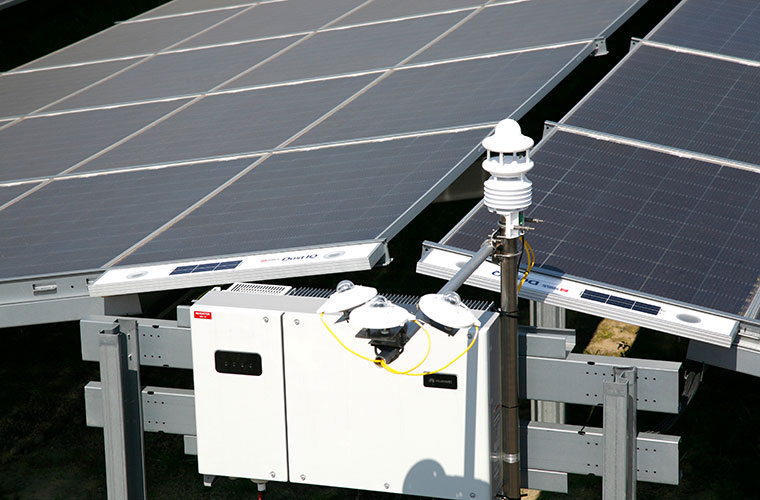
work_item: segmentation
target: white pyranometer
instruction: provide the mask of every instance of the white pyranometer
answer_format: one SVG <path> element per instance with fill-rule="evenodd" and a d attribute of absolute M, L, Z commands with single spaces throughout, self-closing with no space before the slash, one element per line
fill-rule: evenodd
<path fill-rule="evenodd" d="M 415 318 L 405 309 L 392 303 L 382 295 L 378 295 L 364 305 L 355 309 L 350 313 L 349 320 L 354 326 L 371 330 L 387 330 L 401 327 Z"/>
<path fill-rule="evenodd" d="M 454 292 L 443 294 L 429 294 L 422 297 L 419 303 L 419 308 L 421 312 L 431 320 L 441 325 L 454 329 L 468 328 L 474 325 L 480 327 L 480 322 L 466 305 L 462 303 L 459 295 Z"/>
<path fill-rule="evenodd" d="M 358 307 L 366 303 L 378 295 L 376 288 L 354 285 L 350 280 L 344 280 L 339 283 L 335 291 L 328 299 L 316 312 L 328 314 L 349 311 Z"/>

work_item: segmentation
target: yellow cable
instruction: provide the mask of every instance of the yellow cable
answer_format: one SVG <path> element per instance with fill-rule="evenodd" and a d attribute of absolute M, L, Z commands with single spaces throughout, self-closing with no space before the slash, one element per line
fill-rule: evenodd
<path fill-rule="evenodd" d="M 526 280 L 533 267 L 535 263 L 535 254 L 532 248 L 528 242 L 523 238 L 522 239 L 524 249 L 528 257 L 528 264 L 523 276 L 518 285 L 517 289 L 519 293 L 519 291 Z"/>
<path fill-rule="evenodd" d="M 427 351 L 424 357 L 418 364 L 406 371 L 399 371 L 392 368 L 386 363 L 384 359 L 372 359 L 362 355 L 354 351 L 344 344 L 332 330 L 328 326 L 324 319 L 324 313 L 322 313 L 320 318 L 324 326 L 341 346 L 351 353 L 358 357 L 374 364 L 378 364 L 388 371 L 394 374 L 412 376 L 422 376 L 437 373 L 445 369 L 458 360 L 472 348 L 476 341 L 479 335 L 479 327 L 475 326 L 476 330 L 472 340 L 466 349 L 451 361 L 442 367 L 433 371 L 418 373 L 410 373 L 425 362 L 429 355 L 431 348 L 431 338 L 429 332 L 415 319 L 415 323 L 426 333 L 428 341 L 428 346 Z"/>
<path fill-rule="evenodd" d="M 424 357 L 418 364 L 411 368 L 405 371 L 399 371 L 392 368 L 382 359 L 378 360 L 381 366 L 390 372 L 395 374 L 404 375 L 409 375 L 413 371 L 423 364 L 428 357 L 431 349 L 431 338 L 429 332 L 422 325 L 418 320 L 413 321 L 426 333 L 428 342 L 428 346 L 427 351 Z"/>
<path fill-rule="evenodd" d="M 354 351 L 345 345 L 329 327 L 324 320 L 324 313 L 322 313 L 320 317 L 323 324 L 326 328 L 332 335 L 338 343 L 342 346 L 348 351 L 358 357 L 376 364 L 381 362 L 378 360 L 369 358 L 362 355 Z"/>
<path fill-rule="evenodd" d="M 385 368 L 393 373 L 402 374 L 409 376 L 421 376 L 433 374 L 437 373 L 445 369 L 455 362 L 459 359 L 470 350 L 476 341 L 478 337 L 479 333 L 479 327 L 475 326 L 476 330 L 472 340 L 466 349 L 451 361 L 442 367 L 436 370 L 419 373 L 404 373 L 393 370 L 387 365 L 384 360 L 380 360 L 380 364 Z"/>

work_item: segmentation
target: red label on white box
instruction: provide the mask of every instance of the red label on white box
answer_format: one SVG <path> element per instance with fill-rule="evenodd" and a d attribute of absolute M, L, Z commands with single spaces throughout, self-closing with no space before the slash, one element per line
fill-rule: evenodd
<path fill-rule="evenodd" d="M 199 319 L 212 319 L 212 314 L 211 312 L 201 311 L 194 311 L 194 318 Z"/>

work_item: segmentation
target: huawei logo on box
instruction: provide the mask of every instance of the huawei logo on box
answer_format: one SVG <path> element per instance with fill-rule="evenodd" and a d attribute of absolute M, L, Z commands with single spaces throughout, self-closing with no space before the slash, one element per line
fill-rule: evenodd
<path fill-rule="evenodd" d="M 201 311 L 194 311 L 194 318 L 199 319 L 208 319 L 208 320 L 212 319 L 212 314 L 211 312 Z"/>

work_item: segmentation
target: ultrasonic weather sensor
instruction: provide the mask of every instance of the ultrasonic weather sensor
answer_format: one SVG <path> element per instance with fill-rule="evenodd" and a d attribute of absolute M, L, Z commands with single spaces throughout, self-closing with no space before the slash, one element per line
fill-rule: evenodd
<path fill-rule="evenodd" d="M 328 299 L 317 311 L 317 313 L 324 313 L 328 314 L 342 312 L 348 312 L 366 303 L 378 295 L 376 288 L 354 285 L 350 280 L 343 280 L 338 285 L 335 291 Z"/>
<path fill-rule="evenodd" d="M 484 202 L 489 211 L 499 214 L 507 219 L 508 238 L 515 238 L 520 236 L 524 233 L 519 228 L 522 224 L 521 213 L 532 204 L 532 182 L 524 175 L 533 168 L 533 162 L 529 156 L 529 150 L 534 144 L 532 139 L 522 134 L 519 124 L 515 120 L 505 119 L 498 123 L 493 134 L 483 140 L 482 145 L 487 151 L 487 156 L 482 165 L 492 176 L 484 183 Z"/>

